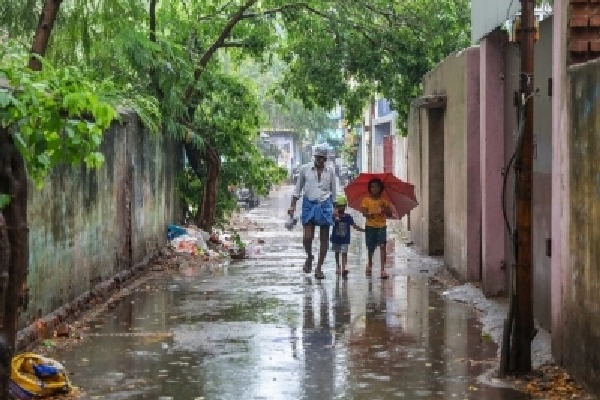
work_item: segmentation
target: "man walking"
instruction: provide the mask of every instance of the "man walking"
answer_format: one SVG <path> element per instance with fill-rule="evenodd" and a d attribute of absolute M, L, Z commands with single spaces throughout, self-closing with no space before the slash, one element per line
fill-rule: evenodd
<path fill-rule="evenodd" d="M 297 200 L 302 197 L 301 221 L 303 226 L 303 244 L 307 257 L 303 269 L 305 273 L 311 273 L 313 260 L 312 245 L 315 233 L 315 226 L 319 227 L 319 236 L 320 246 L 315 278 L 324 280 L 325 276 L 322 271 L 322 266 L 328 249 L 329 235 L 329 227 L 333 225 L 333 198 L 336 194 L 335 169 L 326 165 L 328 147 L 320 145 L 314 147 L 314 161 L 300 167 L 298 178 L 288 213 L 293 216 L 296 208 Z"/>

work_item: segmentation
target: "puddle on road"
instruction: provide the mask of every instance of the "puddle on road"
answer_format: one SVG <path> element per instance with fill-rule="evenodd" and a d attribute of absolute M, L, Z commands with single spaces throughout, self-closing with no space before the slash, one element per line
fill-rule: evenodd
<path fill-rule="evenodd" d="M 133 292 L 113 309 L 91 324 L 84 340 L 69 347 L 57 349 L 49 355 L 63 362 L 86 399 L 134 400 L 149 399 L 217 399 L 221 400 L 256 399 L 314 400 L 329 399 L 459 399 L 514 400 L 530 398 L 513 390 L 479 384 L 476 378 L 496 364 L 496 346 L 481 332 L 475 313 L 470 307 L 442 299 L 429 285 L 427 274 L 436 264 L 403 255 L 390 258 L 391 279 L 366 278 L 362 270 L 365 254 L 360 239 L 356 240 L 349 255 L 350 274 L 346 281 L 335 277 L 332 255 L 328 257 L 324 270 L 328 278 L 319 282 L 301 272 L 299 230 L 294 243 L 291 238 L 278 238 L 268 248 L 273 232 L 267 235 L 266 257 L 212 267 L 187 267 L 167 278 L 150 282 L 146 289 Z M 286 253 L 288 248 L 294 248 L 293 257 Z M 268 208 L 255 213 L 268 213 Z"/>
<path fill-rule="evenodd" d="M 495 364 L 496 346 L 481 334 L 475 314 L 469 307 L 444 300 L 430 290 L 426 279 L 396 275 L 388 281 L 354 276 L 347 280 L 331 279 L 319 283 L 291 268 L 276 270 L 271 266 L 246 268 L 241 263 L 186 276 L 176 275 L 167 281 L 155 282 L 151 289 L 136 292 L 124 300 L 109 314 L 91 324 L 88 338 L 83 341 L 54 355 L 73 373 L 72 380 L 86 394 L 81 398 L 114 399 L 240 399 L 388 399 L 393 398 L 424 399 L 528 399 L 509 389 L 494 388 L 478 384 L 475 378 Z"/>

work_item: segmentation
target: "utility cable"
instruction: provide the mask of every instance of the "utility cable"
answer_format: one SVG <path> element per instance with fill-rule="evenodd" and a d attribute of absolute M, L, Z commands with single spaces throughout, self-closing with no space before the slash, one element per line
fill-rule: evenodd
<path fill-rule="evenodd" d="M 501 374 L 505 375 L 509 370 L 513 370 L 515 359 L 513 351 L 511 351 L 512 336 L 514 327 L 515 309 L 517 303 L 516 282 L 516 263 L 518 255 L 518 229 L 512 228 L 507 214 L 506 203 L 506 193 L 508 178 L 510 171 L 513 167 L 513 163 L 517 160 L 515 168 L 515 178 L 513 196 L 513 210 L 515 210 L 517 195 L 518 197 L 518 184 L 522 143 L 524 134 L 525 116 L 528 102 L 533 97 L 533 93 L 517 103 L 517 138 L 514 151 L 509 160 L 503 174 L 502 197 L 502 210 L 505 223 L 509 235 L 510 245 L 509 294 L 509 307 L 507 317 L 504 322 L 504 328 L 502 342 L 500 366 Z"/>

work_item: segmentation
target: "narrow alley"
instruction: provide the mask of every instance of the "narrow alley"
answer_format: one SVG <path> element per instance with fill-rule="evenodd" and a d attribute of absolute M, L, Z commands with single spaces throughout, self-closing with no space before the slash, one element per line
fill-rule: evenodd
<path fill-rule="evenodd" d="M 217 265 L 183 264 L 177 269 L 156 275 L 130 288 L 129 293 L 107 311 L 99 314 L 81 330 L 82 339 L 57 345 L 46 352 L 67 367 L 80 398 L 117 400 L 166 399 L 358 399 L 524 399 L 529 397 L 508 388 L 494 387 L 483 383 L 477 378 L 496 364 L 497 347 L 481 330 L 475 312 L 468 306 L 443 299 L 429 277 L 441 266 L 440 260 L 422 257 L 399 241 L 390 241 L 389 280 L 364 276 L 366 254 L 362 236 L 354 230 L 349 257 L 350 274 L 346 280 L 336 275 L 333 255 L 329 253 L 324 270 L 327 279 L 320 281 L 302 272 L 301 227 L 288 231 L 283 228 L 292 186 L 283 186 L 258 206 L 239 216 L 255 228 L 241 233 L 244 239 L 260 244 L 248 259 Z"/>

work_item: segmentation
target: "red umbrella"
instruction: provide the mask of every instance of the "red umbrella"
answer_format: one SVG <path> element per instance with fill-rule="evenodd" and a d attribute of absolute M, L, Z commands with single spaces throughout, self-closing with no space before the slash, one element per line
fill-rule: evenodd
<path fill-rule="evenodd" d="M 403 181 L 398 178 L 391 173 L 361 173 L 351 182 L 344 189 L 349 207 L 357 210 L 361 210 L 361 202 L 364 197 L 369 195 L 368 190 L 368 183 L 371 179 L 378 178 L 384 183 L 384 190 L 382 194 L 382 198 L 386 199 L 390 204 L 392 211 L 392 219 L 400 219 L 418 205 L 415 194 L 413 185 Z"/>

